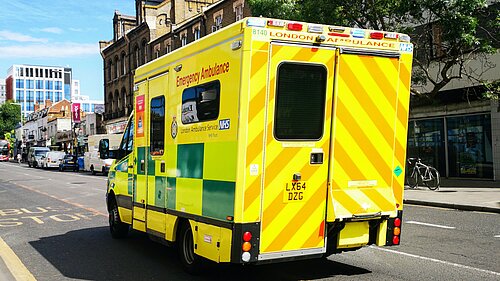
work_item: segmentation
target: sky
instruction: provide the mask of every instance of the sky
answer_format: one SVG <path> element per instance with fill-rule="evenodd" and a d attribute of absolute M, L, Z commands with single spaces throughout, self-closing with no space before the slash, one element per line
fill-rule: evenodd
<path fill-rule="evenodd" d="M 87 95 L 94 100 L 103 100 L 103 63 L 99 48 L 98 41 L 110 41 L 113 37 L 113 29 L 112 22 L 115 9 L 126 15 L 135 15 L 135 0 L 0 0 L 0 78 L 6 78 L 8 69 L 14 64 L 26 64 L 71 67 L 73 72 L 73 79 L 80 80 L 82 95 Z"/>

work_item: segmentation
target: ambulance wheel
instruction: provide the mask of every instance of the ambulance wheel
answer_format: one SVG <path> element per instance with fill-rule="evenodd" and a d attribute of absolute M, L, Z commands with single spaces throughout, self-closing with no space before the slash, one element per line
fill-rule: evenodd
<path fill-rule="evenodd" d="M 91 172 L 92 175 L 96 175 L 96 173 L 94 169 L 93 164 L 90 168 Z"/>
<path fill-rule="evenodd" d="M 116 203 L 117 202 L 113 200 L 111 203 L 111 207 L 109 211 L 109 220 L 110 230 L 112 237 L 116 239 L 125 238 L 128 234 L 129 229 L 129 225 L 125 223 L 121 222 L 118 211 L 118 207 Z"/>
<path fill-rule="evenodd" d="M 180 229 L 178 235 L 178 253 L 183 267 L 185 271 L 191 274 L 198 274 L 201 268 L 201 258 L 194 253 L 194 244 L 193 233 L 191 228 L 189 222 L 186 221 L 180 225 Z"/>

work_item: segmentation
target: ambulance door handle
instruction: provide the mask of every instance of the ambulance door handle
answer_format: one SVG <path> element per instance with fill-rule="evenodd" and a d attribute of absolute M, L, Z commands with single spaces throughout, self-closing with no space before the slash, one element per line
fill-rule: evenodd
<path fill-rule="evenodd" d="M 310 156 L 310 164 L 322 164 L 323 162 L 323 152 L 312 152 Z"/>
<path fill-rule="evenodd" d="M 144 160 L 141 160 L 140 165 L 140 171 L 143 172 L 145 167 L 145 163 Z"/>

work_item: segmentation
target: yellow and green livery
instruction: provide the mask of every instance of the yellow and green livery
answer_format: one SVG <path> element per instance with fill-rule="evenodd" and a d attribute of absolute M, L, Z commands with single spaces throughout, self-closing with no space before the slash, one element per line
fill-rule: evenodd
<path fill-rule="evenodd" d="M 246 18 L 138 68 L 135 74 L 134 113 L 130 119 L 109 175 L 107 197 L 111 231 L 114 237 L 124 237 L 130 227 L 169 242 L 178 244 L 182 263 L 189 271 L 197 270 L 201 257 L 212 261 L 251 264 L 291 259 L 319 257 L 372 244 L 387 246 L 400 244 L 411 66 L 413 48 L 406 34 L 331 26 L 262 18 Z M 101 155 L 108 155 L 104 144 Z"/>

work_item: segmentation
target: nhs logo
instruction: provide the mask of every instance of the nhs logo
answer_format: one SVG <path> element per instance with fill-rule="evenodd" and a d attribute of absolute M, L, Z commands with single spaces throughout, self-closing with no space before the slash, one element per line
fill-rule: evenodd
<path fill-rule="evenodd" d="M 219 120 L 219 130 L 226 130 L 230 128 L 230 119 L 226 119 L 222 120 Z"/>

